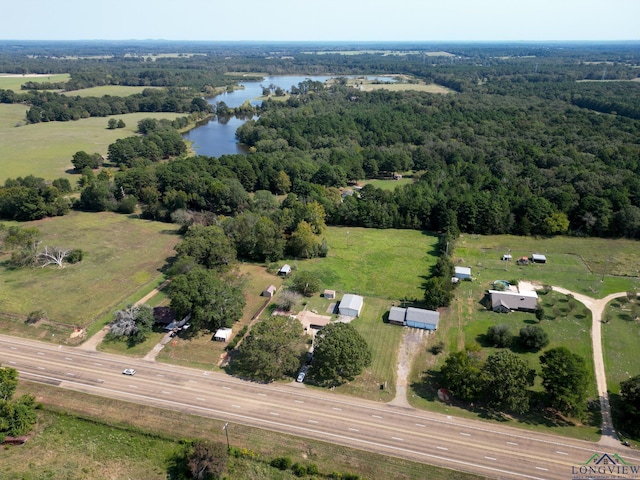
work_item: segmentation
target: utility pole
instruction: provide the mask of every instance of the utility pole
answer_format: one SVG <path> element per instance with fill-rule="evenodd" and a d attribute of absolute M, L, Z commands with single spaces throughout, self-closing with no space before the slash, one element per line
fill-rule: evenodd
<path fill-rule="evenodd" d="M 223 427 L 224 432 L 225 431 L 227 444 L 227 448 L 228 454 L 230 451 L 230 445 L 228 431 L 228 423 L 225 423 Z"/>

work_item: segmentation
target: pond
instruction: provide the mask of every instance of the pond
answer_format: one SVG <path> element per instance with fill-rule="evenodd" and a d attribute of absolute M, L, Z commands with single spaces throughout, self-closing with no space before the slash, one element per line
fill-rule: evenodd
<path fill-rule="evenodd" d="M 246 154 L 247 150 L 245 146 L 238 144 L 235 135 L 237 129 L 249 119 L 234 117 L 220 119 L 216 116 L 208 122 L 193 129 L 182 137 L 187 141 L 192 142 L 192 147 L 196 154 L 201 155 L 218 157 L 222 155 L 237 154 Z M 231 108 L 236 108 L 248 101 L 255 106 L 260 105 L 263 87 L 275 86 L 290 92 L 292 86 L 296 86 L 306 80 L 324 82 L 335 77 L 329 76 L 267 76 L 260 80 L 241 82 L 242 89 L 220 94 L 208 100 L 209 103 L 214 105 L 219 102 L 223 102 Z M 395 80 L 391 77 L 365 76 L 368 80 L 390 82 Z"/>

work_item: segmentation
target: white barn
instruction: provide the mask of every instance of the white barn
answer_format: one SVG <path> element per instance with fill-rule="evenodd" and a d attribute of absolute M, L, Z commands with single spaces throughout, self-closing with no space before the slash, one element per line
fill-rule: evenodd
<path fill-rule="evenodd" d="M 342 299 L 339 306 L 339 314 L 352 317 L 357 317 L 359 316 L 363 306 L 363 297 L 358 295 L 350 294 L 345 294 Z"/>

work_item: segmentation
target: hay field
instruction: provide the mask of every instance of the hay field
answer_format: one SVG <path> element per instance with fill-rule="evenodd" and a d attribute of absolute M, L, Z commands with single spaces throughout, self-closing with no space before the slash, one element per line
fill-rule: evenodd
<path fill-rule="evenodd" d="M 8 90 L 12 90 L 17 93 L 21 93 L 21 85 L 28 81 L 41 82 L 67 82 L 70 78 L 70 74 L 53 74 L 49 75 L 47 74 L 43 75 L 31 74 L 26 75 L 10 74 L 0 74 L 0 89 Z"/>
<path fill-rule="evenodd" d="M 137 127 L 138 121 L 144 118 L 166 118 L 172 120 L 183 115 L 175 113 L 152 113 L 144 112 L 106 117 L 97 117 L 65 122 L 52 122 L 24 125 L 27 106 L 2 104 L 0 108 L 0 184 L 8 178 L 14 178 L 31 174 L 50 180 L 66 176 L 73 182 L 77 176 L 71 173 L 72 166 L 71 161 L 73 154 L 81 150 L 91 154 L 96 152 L 106 156 L 108 146 L 118 139 L 133 135 Z M 107 123 L 110 118 L 121 119 L 126 123 L 126 128 L 107 130 Z"/>

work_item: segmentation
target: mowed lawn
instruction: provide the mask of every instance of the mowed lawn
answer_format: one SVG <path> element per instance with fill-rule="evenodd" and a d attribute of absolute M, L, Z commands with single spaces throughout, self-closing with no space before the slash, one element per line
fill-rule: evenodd
<path fill-rule="evenodd" d="M 620 382 L 640 374 L 640 355 L 638 351 L 638 345 L 640 341 L 640 321 L 635 320 L 630 303 L 625 298 L 612 301 L 605 311 L 605 315 L 610 318 L 610 322 L 602 324 L 603 351 L 607 381 L 607 387 L 610 392 L 618 394 L 620 389 Z"/>
<path fill-rule="evenodd" d="M 435 235 L 413 230 L 375 229 L 336 227 L 328 227 L 324 235 L 329 247 L 328 257 L 309 260 L 287 260 L 296 270 L 314 272 L 321 281 L 321 290 L 328 289 L 370 297 L 395 300 L 410 299 L 422 299 L 424 295 L 422 283 L 430 274 L 430 270 L 437 260 L 435 254 L 437 239 Z"/>
<path fill-rule="evenodd" d="M 0 184 L 9 178 L 23 177 L 32 174 L 50 180 L 62 177 L 68 178 L 72 181 L 79 176 L 73 173 L 71 161 L 74 153 L 83 150 L 90 154 L 97 153 L 106 156 L 108 146 L 120 138 L 134 135 L 138 121 L 144 118 L 164 118 L 172 120 L 183 115 L 175 113 L 154 113 L 144 112 L 106 117 L 97 117 L 65 122 L 50 122 L 25 125 L 26 106 L 0 104 Z M 127 124 L 125 128 L 109 130 L 107 124 L 110 118 L 121 119 Z"/>
<path fill-rule="evenodd" d="M 142 220 L 121 214 L 72 212 L 66 216 L 19 224 L 23 227 L 36 226 L 42 233 L 42 245 L 66 248 L 81 248 L 85 258 L 79 263 L 60 269 L 52 267 L 9 270 L 0 265 L 0 312 L 25 316 L 36 310 L 45 310 L 52 321 L 85 327 L 91 324 L 124 302 L 135 292 L 158 281 L 163 275 L 160 270 L 174 253 L 173 247 L 180 239 L 173 225 L 164 223 Z M 21 321 L 2 323 L 2 330 L 13 332 L 13 322 L 18 327 Z M 16 334 L 26 334 L 22 330 Z"/>

